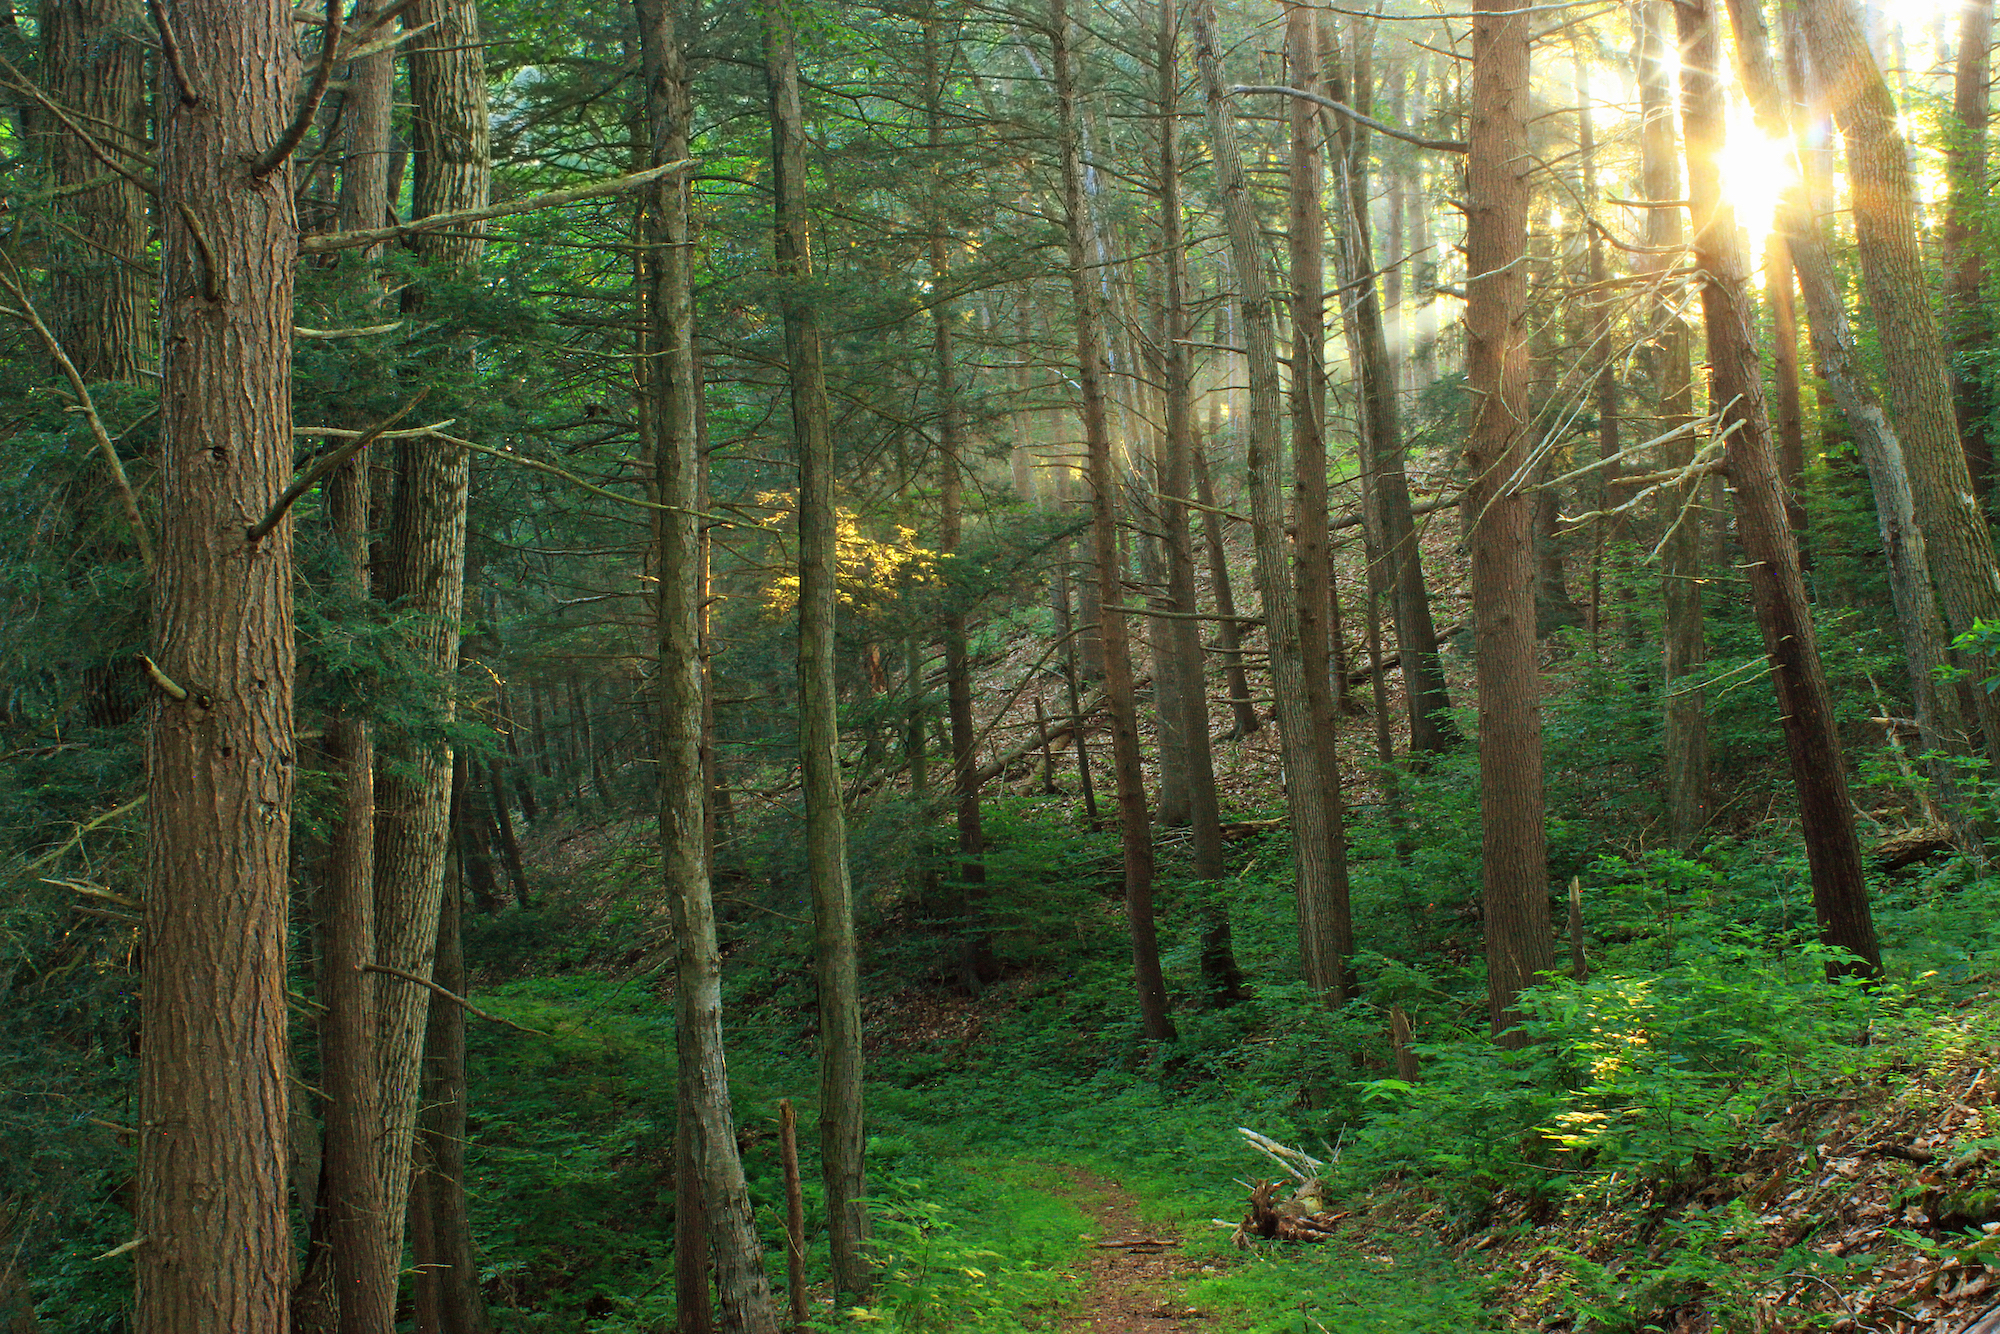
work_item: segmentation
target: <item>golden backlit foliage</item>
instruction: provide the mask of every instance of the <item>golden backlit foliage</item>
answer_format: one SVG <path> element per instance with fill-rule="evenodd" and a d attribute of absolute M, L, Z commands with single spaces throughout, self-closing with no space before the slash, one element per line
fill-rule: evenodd
<path fill-rule="evenodd" d="M 881 540 L 866 535 L 855 512 L 841 507 L 836 512 L 837 601 L 841 607 L 862 616 L 878 613 L 909 589 L 936 585 L 940 553 L 916 544 L 916 529 L 898 524 L 889 539 Z M 770 491 L 757 494 L 756 505 L 766 513 L 757 523 L 786 544 L 780 563 L 769 567 L 769 576 L 759 593 L 766 614 L 775 617 L 789 613 L 797 604 L 799 585 L 797 557 L 789 542 L 796 531 L 797 493 L 790 491 Z"/>

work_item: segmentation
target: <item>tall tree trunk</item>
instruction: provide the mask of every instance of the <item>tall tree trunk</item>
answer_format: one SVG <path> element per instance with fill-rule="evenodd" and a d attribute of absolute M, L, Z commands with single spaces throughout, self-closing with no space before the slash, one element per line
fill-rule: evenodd
<path fill-rule="evenodd" d="M 1212 0 L 1195 0 L 1188 12 L 1233 261 L 1251 384 L 1247 460 L 1258 582 L 1263 606 L 1295 854 L 1303 971 L 1310 984 L 1330 999 L 1339 999 L 1345 981 L 1344 896 L 1344 865 L 1327 864 L 1328 853 L 1343 853 L 1330 807 L 1336 796 L 1322 781 L 1318 755 L 1309 742 L 1314 724 L 1306 680 L 1305 657 L 1285 540 L 1279 430 L 1281 393 L 1274 321 L 1276 306 L 1267 278 L 1261 236 L 1222 77 L 1220 44 Z"/>
<path fill-rule="evenodd" d="M 423 1094 L 411 1191 L 412 1243 L 415 1265 L 415 1323 L 418 1334 L 484 1334 L 489 1328 L 481 1295 L 465 1192 L 465 1144 L 467 1096 L 465 1013 L 460 1006 L 432 994 L 429 1005 L 421 1087 Z M 462 944 L 462 889 L 457 876 L 449 872 L 441 903 L 434 981 L 457 996 L 466 993 Z M 454 786 L 459 790 L 458 817 L 471 817 L 464 798 L 470 786 L 465 759 L 455 760 Z"/>
<path fill-rule="evenodd" d="M 1587 242 L 1587 276 L 1598 306 L 1590 325 L 1589 354 L 1601 359 L 1594 386 L 1598 421 L 1598 459 L 1602 465 L 1596 473 L 1596 510 L 1609 510 L 1618 467 L 1616 460 L 1620 447 L 1618 360 L 1611 352 L 1613 305 L 1604 288 L 1610 276 L 1602 234 L 1591 228 Z M 1584 200 L 1594 210 L 1600 197 L 1593 107 L 1589 91 L 1583 42 L 1572 47 L 1574 92 L 1578 110 L 1577 145 Z M 1622 534 L 1623 528 L 1604 518 L 1593 523 L 1587 619 L 1592 646 L 1592 661 L 1596 661 L 1603 614 L 1603 567 L 1607 545 Z"/>
<path fill-rule="evenodd" d="M 1990 51 L 1993 36 L 1994 6 L 1991 0 L 1972 0 L 1962 5 L 1955 71 L 1952 122 L 1948 122 L 1945 144 L 1948 190 L 1941 236 L 1946 321 L 1950 339 L 1952 385 L 1955 413 L 1975 494 L 1983 505 L 1991 500 L 1993 453 L 1986 420 L 1991 398 L 1969 360 L 1991 341 L 1993 323 L 1983 304 L 1984 257 L 1974 233 L 1988 196 L 1987 140 L 1990 109 Z"/>
<path fill-rule="evenodd" d="M 1480 10 L 1473 21 L 1473 88 L 1468 166 L 1467 297 L 1468 384 L 1476 404 L 1465 456 L 1471 479 L 1466 494 L 1477 662 L 1483 891 L 1490 1019 L 1495 1036 L 1508 1045 L 1520 1045 L 1516 996 L 1542 972 L 1554 967 L 1544 826 L 1540 689 L 1534 629 L 1532 499 L 1526 492 L 1530 438 L 1526 312 L 1526 222 L 1529 196 L 1526 122 L 1530 114 L 1528 14 Z"/>
<path fill-rule="evenodd" d="M 290 6 L 267 0 L 167 0 L 163 8 L 182 43 L 178 71 L 163 68 L 158 180 L 164 221 L 161 527 L 152 594 L 153 660 L 174 689 L 162 688 L 148 742 L 148 814 L 138 1092 L 137 1327 L 152 1334 L 282 1334 L 293 1261 L 283 1155 L 288 1112 L 285 976 L 288 854 L 294 763 L 291 527 L 288 517 L 259 542 L 245 540 L 246 516 L 262 516 L 291 477 L 291 335 L 297 233 L 288 166 L 255 178 L 249 152 L 276 143 L 289 116 L 298 75 Z"/>
<path fill-rule="evenodd" d="M 408 652 L 437 698 L 442 723 L 452 720 L 463 603 L 466 502 L 470 478 L 468 454 L 421 440 L 398 444 L 381 593 L 405 615 Z M 474 0 L 420 0 L 403 14 L 405 26 L 424 31 L 408 43 L 415 154 L 414 217 L 482 207 L 490 195 L 490 160 L 483 50 Z M 451 747 L 440 733 L 403 737 L 379 769 L 375 871 L 379 959 L 387 965 L 426 977 L 431 972 L 448 847 Z M 420 1090 L 420 1071 L 428 994 L 420 987 L 399 983 L 383 987 L 378 1053 L 384 1127 L 380 1139 L 392 1256 L 400 1257 Z M 450 233 L 425 233 L 418 241 L 419 256 L 444 275 L 474 272 L 483 244 L 477 227 Z M 429 367 L 447 384 L 470 372 L 469 348 L 447 332 Z M 425 292 L 418 286 L 403 293 L 406 309 L 421 308 Z"/>
<path fill-rule="evenodd" d="M 1228 1005 L 1244 997 L 1243 978 L 1234 954 L 1229 914 L 1214 892 L 1226 873 L 1200 632 L 1195 570 L 1187 505 L 1194 449 L 1194 406 L 1188 345 L 1192 334 L 1186 306 L 1185 239 L 1180 190 L 1179 96 L 1180 82 L 1178 7 L 1175 0 L 1160 0 L 1156 57 L 1160 146 L 1158 196 L 1161 218 L 1164 433 L 1159 486 L 1169 605 L 1180 617 L 1166 622 L 1175 668 L 1180 676 L 1180 701 L 1185 746 L 1194 879 L 1205 886 L 1200 967 L 1211 1002 Z"/>
<path fill-rule="evenodd" d="M 1297 905 L 1305 981 L 1334 1005 L 1345 1001 L 1347 963 L 1353 949 L 1341 779 L 1336 753 L 1339 713 L 1330 674 L 1332 640 L 1328 625 L 1332 579 L 1325 434 L 1324 216 L 1320 117 L 1316 106 L 1290 98 L 1289 244 L 1291 325 L 1291 434 L 1295 489 L 1292 581 L 1297 610 L 1300 663 L 1306 697 L 1302 753 L 1310 766 L 1302 771 L 1287 767 L 1287 789 L 1304 782 L 1317 787 L 1321 818 L 1294 832 L 1298 868 Z M 1319 93 L 1323 85 L 1317 4 L 1286 3 L 1286 72 L 1293 87 Z M 1308 832 L 1324 842 L 1307 848 Z"/>
<path fill-rule="evenodd" d="M 62 200 L 67 226 L 51 231 L 49 318 L 50 328 L 85 381 L 135 381 L 152 361 L 151 280 L 147 271 L 145 197 L 138 184 L 109 170 L 76 134 L 45 119 L 49 135 L 48 161 L 53 185 L 63 188 L 97 183 Z M 40 7 L 41 77 L 49 96 L 77 118 L 123 167 L 138 168 L 147 149 L 144 48 L 120 29 L 130 9 L 122 0 L 46 0 Z"/>
<path fill-rule="evenodd" d="M 859 1300 L 874 1284 L 867 1252 L 869 1221 L 865 1206 L 862 1064 L 857 961 L 839 768 L 835 682 L 836 526 L 834 459 L 816 303 L 810 291 L 813 276 L 806 197 L 805 142 L 791 0 L 769 0 L 762 11 L 773 142 L 777 258 L 799 473 L 799 640 L 800 740 L 806 813 L 807 862 L 813 889 L 815 964 L 820 1025 L 820 1137 L 835 1293 Z"/>
<path fill-rule="evenodd" d="M 657 763 L 663 884 L 673 918 L 676 962 L 677 1164 L 684 1156 L 699 1189 L 677 1191 L 676 1288 L 680 1334 L 708 1334 L 708 1273 L 698 1260 L 704 1247 L 713 1252 L 721 1327 L 732 1334 L 774 1334 L 779 1327 L 738 1149 L 726 1067 L 721 1018 L 721 967 L 711 886 L 703 760 L 704 696 L 702 656 L 703 554 L 698 512 L 703 509 L 698 424 L 699 374 L 694 350 L 688 186 L 676 176 L 652 185 L 645 206 L 648 374 L 654 490 L 664 508 L 656 515 Z M 685 57 L 668 0 L 636 0 L 646 112 L 648 162 L 657 165 L 687 157 L 690 104 Z"/>
<path fill-rule="evenodd" d="M 972 671 L 969 659 L 965 607 L 960 594 L 947 594 L 942 626 L 946 667 L 947 710 L 951 735 L 953 788 L 962 892 L 960 974 L 970 994 L 977 995 L 998 972 L 982 908 L 985 873 Z M 953 329 L 955 306 L 942 299 L 930 309 L 939 413 L 940 554 L 955 557 L 962 538 L 964 426 L 958 388 Z M 943 108 L 945 73 L 940 63 L 935 4 L 926 13 L 923 34 L 927 144 L 936 178 L 934 198 L 941 202 L 946 195 Z M 931 220 L 928 244 L 932 291 L 943 293 L 950 282 L 947 221 L 941 214 Z"/>
<path fill-rule="evenodd" d="M 1148 1041 L 1172 1041 L 1176 1035 L 1168 1003 L 1153 914 L 1154 857 L 1139 750 L 1135 693 L 1117 547 L 1116 500 L 1105 399 L 1103 313 L 1088 251 L 1088 225 L 1067 0 L 1049 0 L 1052 78 L 1057 107 L 1068 265 L 1077 330 L 1078 372 L 1092 501 L 1092 543 L 1098 590 L 1106 706 L 1111 731 L 1127 914 L 1141 1027 Z"/>
<path fill-rule="evenodd" d="M 1826 255 L 1822 229 L 1809 217 L 1803 186 L 1782 194 L 1775 224 L 1797 276 L 1819 372 L 1845 419 L 1871 483 L 1895 612 L 1903 645 L 1920 749 L 1935 798 L 1964 846 L 1976 849 L 1979 840 L 1961 794 L 1954 759 L 1970 753 L 1970 735 L 1954 695 L 1941 687 L 1942 671 L 1949 661 L 1947 642 L 1932 585 L 1923 534 L 1914 517 L 1914 504 L 1900 444 L 1861 368 L 1861 354 L 1850 328 L 1835 271 Z M 1776 138 L 1795 133 L 1773 62 L 1762 12 L 1738 0 L 1730 3 L 1741 80 L 1764 132 Z"/>
<path fill-rule="evenodd" d="M 1367 135 L 1350 120 L 1323 112 L 1343 148 L 1336 165 L 1341 211 L 1337 271 L 1344 293 L 1343 308 L 1351 308 L 1352 339 L 1361 385 L 1363 468 L 1366 475 L 1364 502 L 1375 507 L 1382 554 L 1389 567 L 1413 756 L 1436 754 L 1460 740 L 1450 707 L 1409 492 L 1405 449 L 1397 412 L 1395 377 L 1383 328 L 1368 202 Z M 1334 94 L 1352 93 L 1357 108 L 1367 115 L 1372 98 L 1358 51 L 1352 88 L 1337 83 Z M 1335 30 L 1329 25 L 1320 33 L 1337 74 L 1340 66 Z"/>
<path fill-rule="evenodd" d="M 1897 125 L 1898 112 L 1846 0 L 1801 0 L 1799 9 L 1812 62 L 1832 96 L 1834 114 L 1845 138 L 1864 295 L 1879 336 L 1887 382 L 1889 414 L 1902 444 L 1913 495 L 1948 631 L 1955 636 L 1969 632 L 1976 621 L 2000 621 L 2000 577 L 1991 534 L 1976 498 L 1958 432 L 1945 346 L 1928 293 L 1928 278 L 1916 231 L 1917 206 L 1905 143 Z M 1988 761 L 2000 766 L 2000 694 L 1976 689 L 1974 696 Z M 2000 673 L 2000 663 L 1988 655 L 1968 655 L 1962 664 L 1978 682 Z"/>
<path fill-rule="evenodd" d="M 1690 846 L 1707 823 L 1709 810 L 1707 701 L 1698 676 L 1706 659 L 1702 599 L 1702 507 L 1698 500 L 1699 478 L 1693 476 L 1663 493 L 1667 535 L 1661 547 L 1664 751 L 1669 836 L 1678 847 Z M 1649 317 L 1659 331 L 1653 362 L 1663 428 L 1679 427 L 1692 417 L 1693 396 L 1689 329 L 1676 311 L 1664 280 L 1670 257 L 1684 242 L 1679 206 L 1665 203 L 1682 197 L 1681 177 L 1674 128 L 1669 40 L 1661 0 L 1641 0 L 1640 74 L 1642 181 L 1648 198 L 1658 203 L 1647 211 L 1646 239 L 1652 254 L 1645 257 L 1641 270 L 1661 286 Z M 1695 454 L 1694 442 L 1684 439 L 1664 448 L 1661 462 L 1669 469 L 1688 468 Z"/>
<path fill-rule="evenodd" d="M 1743 238 L 1722 192 L 1718 161 L 1725 134 L 1719 36 L 1706 0 L 1682 1 L 1675 10 L 1682 58 L 1681 100 L 1696 262 L 1704 274 L 1702 299 L 1711 375 L 1711 399 L 1720 408 L 1723 429 L 1734 429 L 1724 455 L 1753 601 L 1765 642 L 1797 794 L 1818 919 L 1825 943 L 1853 952 L 1860 970 L 1872 975 L 1881 969 L 1839 739 L 1792 535 L 1785 515 L 1782 484 L 1771 450 L 1748 293 L 1748 264 Z"/>

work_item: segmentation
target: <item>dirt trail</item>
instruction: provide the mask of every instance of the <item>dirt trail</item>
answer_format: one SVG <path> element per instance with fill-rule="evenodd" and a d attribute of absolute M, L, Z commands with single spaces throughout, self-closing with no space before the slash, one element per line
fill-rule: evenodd
<path fill-rule="evenodd" d="M 1183 1292 L 1187 1279 L 1200 1273 L 1200 1266 L 1180 1250 L 1178 1230 L 1170 1226 L 1147 1227 L 1140 1222 L 1137 1200 L 1116 1181 L 1072 1167 L 1061 1169 L 1075 1189 L 1073 1200 L 1093 1217 L 1093 1227 L 1079 1277 L 1083 1280 L 1082 1296 L 1076 1308 L 1061 1318 L 1058 1328 L 1066 1334 L 1165 1334 L 1169 1331 L 1214 1331 L 1217 1327 L 1214 1316 L 1189 1305 Z"/>

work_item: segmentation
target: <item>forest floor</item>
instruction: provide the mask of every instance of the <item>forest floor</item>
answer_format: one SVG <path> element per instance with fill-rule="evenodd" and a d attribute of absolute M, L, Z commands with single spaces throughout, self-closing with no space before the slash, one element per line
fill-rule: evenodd
<path fill-rule="evenodd" d="M 1075 1307 L 1063 1315 L 1058 1328 L 1068 1334 L 1161 1334 L 1165 1331 L 1210 1330 L 1217 1328 L 1213 1314 L 1188 1303 L 1185 1286 L 1205 1270 L 1201 1262 L 1184 1251 L 1178 1225 L 1143 1223 L 1138 1198 L 1115 1180 L 1079 1168 L 1067 1167 L 1058 1169 L 1073 1190 L 1072 1201 L 1089 1214 L 1094 1225 L 1078 1264 L 1081 1292 Z"/>

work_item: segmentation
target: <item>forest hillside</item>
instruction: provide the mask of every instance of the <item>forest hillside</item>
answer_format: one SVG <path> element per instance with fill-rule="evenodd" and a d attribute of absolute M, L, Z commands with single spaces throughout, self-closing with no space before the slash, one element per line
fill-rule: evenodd
<path fill-rule="evenodd" d="M 0 1291 L 6 1334 L 502 1334 L 506 1331 L 1490 1331 L 2000 1332 L 2000 1135 L 1992 1075 L 2000 1017 L 2000 564 L 1993 541 L 1996 298 L 1990 0 L 1583 0 L 1500 9 L 1406 1 L 311 0 L 0 0 Z"/>

